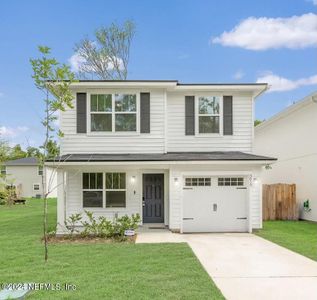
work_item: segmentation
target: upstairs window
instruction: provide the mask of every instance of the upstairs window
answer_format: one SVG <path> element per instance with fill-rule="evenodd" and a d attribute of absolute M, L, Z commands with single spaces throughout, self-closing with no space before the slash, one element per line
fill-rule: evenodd
<path fill-rule="evenodd" d="M 91 132 L 137 132 L 137 98 L 136 94 L 92 94 L 90 103 L 91 123 Z"/>
<path fill-rule="evenodd" d="M 43 175 L 43 166 L 38 166 L 38 175 L 41 176 Z"/>
<path fill-rule="evenodd" d="M 200 134 L 207 134 L 220 133 L 220 97 L 212 96 L 205 96 L 203 97 L 199 97 L 198 106 L 198 129 Z"/>
<path fill-rule="evenodd" d="M 91 113 L 91 131 L 95 131 L 110 132 L 112 131 L 112 97 L 111 93 L 106 95 L 91 95 L 90 109 Z"/>

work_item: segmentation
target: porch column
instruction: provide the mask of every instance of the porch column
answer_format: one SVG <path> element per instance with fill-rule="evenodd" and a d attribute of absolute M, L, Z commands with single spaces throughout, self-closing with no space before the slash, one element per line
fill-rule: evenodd
<path fill-rule="evenodd" d="M 64 234 L 66 231 L 64 223 L 65 221 L 65 174 L 64 170 L 58 169 L 57 172 L 57 224 L 56 233 L 59 234 Z"/>

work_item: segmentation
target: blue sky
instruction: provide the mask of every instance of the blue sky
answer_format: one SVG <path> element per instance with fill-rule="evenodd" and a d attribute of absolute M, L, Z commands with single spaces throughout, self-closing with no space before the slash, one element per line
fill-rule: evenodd
<path fill-rule="evenodd" d="M 32 83 L 29 58 L 37 56 L 37 45 L 46 45 L 52 48 L 54 56 L 60 61 L 66 63 L 73 54 L 74 44 L 86 35 L 92 36 L 95 29 L 102 25 L 107 25 L 114 21 L 121 22 L 127 19 L 133 19 L 137 27 L 136 35 L 132 45 L 129 72 L 129 79 L 177 79 L 182 82 L 254 82 L 267 79 L 272 85 L 272 91 L 259 98 L 256 103 L 256 117 L 262 120 L 269 117 L 317 89 L 317 23 L 316 18 L 317 0 L 274 0 L 258 1 L 240 0 L 204 1 L 200 0 L 120 1 L 90 1 L 78 0 L 59 1 L 35 0 L 23 1 L 7 0 L 0 3 L 0 131 L 3 137 L 12 143 L 19 142 L 24 146 L 31 145 L 38 145 L 42 139 L 42 131 L 40 120 L 43 109 L 40 95 Z"/>

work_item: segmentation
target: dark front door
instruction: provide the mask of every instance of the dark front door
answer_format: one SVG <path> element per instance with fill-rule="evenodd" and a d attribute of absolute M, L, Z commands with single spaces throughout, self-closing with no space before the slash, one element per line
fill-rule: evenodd
<path fill-rule="evenodd" d="M 164 174 L 143 174 L 143 223 L 164 223 Z"/>

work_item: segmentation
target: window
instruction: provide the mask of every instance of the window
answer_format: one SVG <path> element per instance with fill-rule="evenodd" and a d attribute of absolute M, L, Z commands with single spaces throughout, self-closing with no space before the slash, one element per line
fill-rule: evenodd
<path fill-rule="evenodd" d="M 126 178 L 125 173 L 106 173 L 106 207 L 125 207 L 126 205 Z"/>
<path fill-rule="evenodd" d="M 83 207 L 89 207 L 104 208 L 103 199 L 105 195 L 106 208 L 119 208 L 126 207 L 126 173 L 105 173 L 105 177 L 103 173 L 83 173 L 82 183 L 83 193 Z"/>
<path fill-rule="evenodd" d="M 218 186 L 244 186 L 244 178 L 242 177 L 228 177 L 224 178 L 218 178 Z"/>
<path fill-rule="evenodd" d="M 40 189 L 40 184 L 33 184 L 33 190 L 35 191 L 39 191 Z"/>
<path fill-rule="evenodd" d="M 136 94 L 92 94 L 90 103 L 91 121 L 91 131 L 98 132 L 137 132 L 137 98 Z"/>
<path fill-rule="evenodd" d="M 41 176 L 43 175 L 43 167 L 42 166 L 38 166 L 38 175 Z"/>
<path fill-rule="evenodd" d="M 220 97 L 212 96 L 208 96 L 206 97 L 199 97 L 198 106 L 198 129 L 200 134 L 205 134 L 220 133 Z"/>
<path fill-rule="evenodd" d="M 0 166 L 0 171 L 1 175 L 6 175 L 7 172 L 6 167 L 7 166 L 2 166 L 4 165 Z"/>
<path fill-rule="evenodd" d="M 111 132 L 112 130 L 112 95 L 110 94 L 104 95 L 98 94 L 100 95 L 91 95 L 90 109 L 91 113 L 91 131 L 96 131 Z"/>
<path fill-rule="evenodd" d="M 211 178 L 209 177 L 195 177 L 191 178 L 185 178 L 185 186 L 211 186 Z"/>
<path fill-rule="evenodd" d="M 83 173 L 83 180 L 82 184 L 83 188 L 83 207 L 103 207 L 103 173 Z"/>

